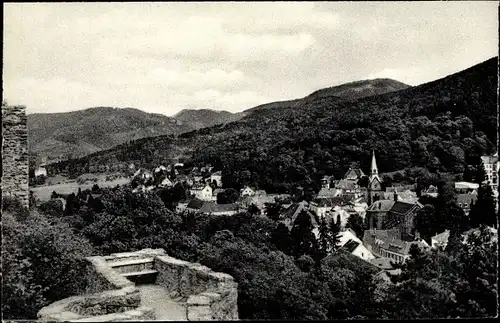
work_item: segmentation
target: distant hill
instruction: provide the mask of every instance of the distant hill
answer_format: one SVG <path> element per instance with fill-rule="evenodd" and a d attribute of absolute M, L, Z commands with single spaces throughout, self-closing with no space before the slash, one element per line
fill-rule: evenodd
<path fill-rule="evenodd" d="M 498 58 L 493 58 L 465 70 L 435 81 L 417 86 L 373 96 L 354 98 L 347 89 L 326 90 L 326 96 L 320 92 L 302 99 L 266 105 L 273 108 L 255 109 L 237 121 L 201 129 L 183 134 L 177 137 L 165 136 L 139 139 L 127 145 L 123 145 L 76 160 L 50 165 L 47 171 L 55 173 L 71 169 L 76 172 L 84 172 L 92 165 L 104 165 L 109 166 L 134 162 L 146 167 L 152 167 L 170 158 L 183 157 L 186 165 L 210 163 L 223 172 L 223 181 L 237 188 L 248 184 L 270 192 L 294 192 L 299 185 L 305 190 L 318 189 L 321 177 L 326 174 L 342 177 L 352 161 L 359 162 L 362 169 L 367 170 L 370 160 L 370 150 L 375 149 L 380 174 L 397 170 L 421 169 L 421 172 L 461 174 L 466 164 L 475 164 L 479 155 L 493 151 L 497 138 L 497 74 Z M 347 95 L 347 100 L 336 95 Z M 280 109 L 284 105 L 292 108 Z"/>
<path fill-rule="evenodd" d="M 174 118 L 192 129 L 198 129 L 235 121 L 239 120 L 243 115 L 238 113 L 233 113 L 226 111 L 222 111 L 207 109 L 184 109 L 172 117 Z"/>
<path fill-rule="evenodd" d="M 96 107 L 83 110 L 64 113 L 28 114 L 29 143 L 31 152 L 41 157 L 53 159 L 83 156 L 101 150 L 110 148 L 122 143 L 141 138 L 169 134 L 177 134 L 194 129 L 188 125 L 183 124 L 175 119 L 158 114 L 147 113 L 138 109 L 126 108 Z"/>
<path fill-rule="evenodd" d="M 390 92 L 402 90 L 410 87 L 409 85 L 390 79 L 375 79 L 371 80 L 365 80 L 347 83 L 327 88 L 321 89 L 310 94 L 302 99 L 289 100 L 285 101 L 280 101 L 264 104 L 244 111 L 243 114 L 247 115 L 265 110 L 272 109 L 300 108 L 303 104 L 305 102 L 315 101 L 319 99 L 327 99 L 330 101 L 341 101 L 352 100 L 370 96 L 374 96 Z"/>

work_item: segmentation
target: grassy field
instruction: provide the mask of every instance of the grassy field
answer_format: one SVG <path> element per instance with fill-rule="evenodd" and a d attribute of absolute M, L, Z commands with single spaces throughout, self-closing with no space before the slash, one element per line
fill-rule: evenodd
<path fill-rule="evenodd" d="M 96 184 L 100 187 L 113 187 L 117 185 L 123 185 L 129 183 L 130 180 L 126 178 L 120 178 L 110 181 L 105 181 L 105 177 L 106 176 L 102 175 L 98 177 L 98 181 L 96 182 L 90 181 L 83 184 L 79 184 L 75 181 L 69 182 L 62 182 L 62 183 L 43 186 L 30 188 L 31 191 L 33 191 L 35 197 L 43 201 L 49 200 L 53 190 L 60 194 L 64 194 L 77 193 L 79 188 L 83 190 L 87 189 L 91 189 L 94 184 Z"/>

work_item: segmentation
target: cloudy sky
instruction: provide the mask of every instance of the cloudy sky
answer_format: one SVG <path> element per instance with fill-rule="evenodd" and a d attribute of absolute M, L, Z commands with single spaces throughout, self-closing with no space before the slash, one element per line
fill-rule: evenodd
<path fill-rule="evenodd" d="M 74 3 L 4 4 L 4 58 L 3 81 L 4 96 L 10 104 L 25 104 L 29 113 L 70 111 L 96 106 L 135 107 L 145 111 L 172 115 L 184 108 L 207 108 L 237 112 L 268 102 L 302 97 L 318 89 L 351 81 L 384 77 L 415 85 L 434 80 L 466 68 L 497 55 L 498 33 L 497 2 L 393 2 L 383 3 L 342 2 L 188 3 Z"/>

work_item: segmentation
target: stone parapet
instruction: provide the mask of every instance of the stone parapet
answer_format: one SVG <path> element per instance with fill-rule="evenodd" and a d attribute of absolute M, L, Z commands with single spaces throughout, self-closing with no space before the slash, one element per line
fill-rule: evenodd
<path fill-rule="evenodd" d="M 183 261 L 167 256 L 158 256 L 155 260 L 155 267 L 159 273 L 156 283 L 166 288 L 172 297 L 180 297 L 186 300 L 186 315 L 188 320 L 234 320 L 238 319 L 237 305 L 237 285 L 232 276 L 224 273 L 216 272 L 205 266 L 195 263 L 191 263 Z"/>
<path fill-rule="evenodd" d="M 38 316 L 40 321 L 60 321 L 87 322 L 135 320 L 155 320 L 155 314 L 153 309 L 143 306 L 139 289 L 129 280 L 125 276 L 130 271 L 143 270 L 132 274 L 145 274 L 155 270 L 156 278 L 155 284 L 162 287 L 172 299 L 176 299 L 183 303 L 186 311 L 185 316 L 187 320 L 238 320 L 237 301 L 237 284 L 231 275 L 213 271 L 209 268 L 198 263 L 191 263 L 168 256 L 163 249 L 144 249 L 137 252 L 113 254 L 105 257 L 88 257 L 89 267 L 86 279 L 86 287 L 80 293 L 84 295 L 70 297 L 51 304 L 39 311 Z"/>

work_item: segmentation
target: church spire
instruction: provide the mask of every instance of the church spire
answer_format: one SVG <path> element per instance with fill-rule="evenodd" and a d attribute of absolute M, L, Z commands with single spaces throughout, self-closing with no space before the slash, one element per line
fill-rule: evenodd
<path fill-rule="evenodd" d="M 371 163 L 370 170 L 369 182 L 373 182 L 371 181 L 376 178 L 380 180 L 378 174 L 378 170 L 376 161 L 375 154 L 374 150 L 372 150 L 372 159 Z"/>

